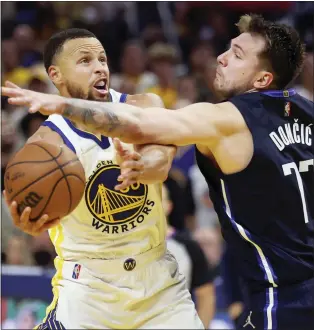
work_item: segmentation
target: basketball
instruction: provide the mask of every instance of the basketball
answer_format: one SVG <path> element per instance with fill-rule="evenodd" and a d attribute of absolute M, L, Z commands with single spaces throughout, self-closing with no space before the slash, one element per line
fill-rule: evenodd
<path fill-rule="evenodd" d="M 4 184 L 7 195 L 10 202 L 17 201 L 19 215 L 28 205 L 32 210 L 30 216 L 32 222 L 39 220 L 42 215 L 47 214 L 49 217 L 49 221 L 66 216 L 74 210 L 82 198 L 85 186 L 85 175 L 84 170 L 76 154 L 65 145 L 59 146 L 55 145 L 43 140 L 32 143 L 26 144 L 14 157 L 9 163 L 5 172 Z"/>

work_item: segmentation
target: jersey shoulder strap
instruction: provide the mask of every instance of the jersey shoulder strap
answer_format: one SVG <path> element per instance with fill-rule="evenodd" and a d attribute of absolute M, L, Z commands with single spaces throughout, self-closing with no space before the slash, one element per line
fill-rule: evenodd
<path fill-rule="evenodd" d="M 82 154 L 81 153 L 80 141 L 80 137 L 69 127 L 68 123 L 62 116 L 57 114 L 53 114 L 48 117 L 47 120 L 42 123 L 42 126 L 46 126 L 57 133 L 61 136 L 65 144 L 74 152 L 78 155 Z"/>
<path fill-rule="evenodd" d="M 112 89 L 109 90 L 110 94 L 111 102 L 116 103 L 125 103 L 127 98 L 127 94 L 118 92 Z"/>

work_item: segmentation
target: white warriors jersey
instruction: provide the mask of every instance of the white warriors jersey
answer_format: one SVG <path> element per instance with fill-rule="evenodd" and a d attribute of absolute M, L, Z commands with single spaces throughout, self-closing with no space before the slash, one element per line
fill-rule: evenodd
<path fill-rule="evenodd" d="M 76 153 L 85 170 L 86 182 L 84 196 L 74 211 L 69 215 L 61 220 L 60 225 L 49 231 L 50 237 L 60 258 L 64 260 L 77 260 L 89 258 L 96 259 L 110 259 L 133 256 L 147 251 L 161 244 L 165 244 L 166 230 L 166 221 L 161 201 L 161 184 L 147 185 L 137 183 L 122 191 L 116 191 L 114 188 L 117 183 L 117 178 L 120 174 L 120 170 L 115 160 L 115 151 L 111 139 L 104 136 L 99 137 L 78 129 L 67 119 L 59 115 L 51 115 L 43 124 L 61 135 L 66 145 Z M 126 96 L 110 89 L 112 102 L 125 102 Z M 132 144 L 127 146 L 133 148 Z"/>

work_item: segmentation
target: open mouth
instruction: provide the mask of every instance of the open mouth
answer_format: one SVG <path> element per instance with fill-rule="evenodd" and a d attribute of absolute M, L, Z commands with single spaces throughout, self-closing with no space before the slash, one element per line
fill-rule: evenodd
<path fill-rule="evenodd" d="M 101 94 L 102 95 L 106 95 L 108 92 L 107 84 L 107 80 L 104 78 L 99 80 L 94 84 L 93 88 L 97 90 L 97 92 Z"/>

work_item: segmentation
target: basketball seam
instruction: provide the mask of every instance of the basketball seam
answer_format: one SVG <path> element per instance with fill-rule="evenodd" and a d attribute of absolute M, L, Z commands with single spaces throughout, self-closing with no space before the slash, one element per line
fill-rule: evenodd
<path fill-rule="evenodd" d="M 36 183 L 47 176 L 59 169 L 59 167 L 57 167 L 52 170 L 46 173 L 45 174 L 45 175 L 38 178 L 27 185 L 25 186 L 9 199 L 12 201 L 22 192 L 26 189 L 28 188 L 35 183 Z M 79 159 L 73 159 L 63 165 L 63 167 L 65 167 L 69 164 L 79 161 Z M 80 181 L 84 182 L 83 180 Z"/>
<path fill-rule="evenodd" d="M 49 160 L 37 161 L 29 161 L 17 162 L 9 165 L 6 169 L 6 171 L 12 167 L 16 165 L 23 164 L 36 163 L 34 164 L 39 163 L 43 163 L 50 162 L 51 160 L 50 158 Z M 59 154 L 55 157 L 53 157 L 53 159 L 58 158 L 62 153 L 62 149 Z M 34 145 L 38 146 L 37 144 Z M 32 144 L 34 144 L 33 142 Z"/>
<path fill-rule="evenodd" d="M 52 188 L 51 192 L 45 204 L 42 208 L 42 210 L 37 217 L 30 219 L 31 222 L 34 222 L 38 220 L 42 216 L 44 211 L 46 207 L 49 203 L 52 196 L 57 186 L 62 179 L 71 176 L 76 177 L 80 179 L 84 184 L 84 182 L 78 175 L 69 173 L 71 174 L 66 174 L 57 180 L 55 184 Z M 52 219 L 54 220 L 55 219 L 57 218 Z M 51 221 L 53 221 L 52 220 L 48 220 Z"/>
<path fill-rule="evenodd" d="M 63 167 L 51 153 L 46 149 L 42 146 L 35 143 L 32 143 L 35 145 L 46 151 L 53 159 L 56 163 L 62 173 L 63 177 L 66 181 L 70 197 L 70 201 L 69 205 L 68 212 L 71 210 L 72 202 L 72 196 L 71 192 L 70 185 L 66 177 L 66 175 L 64 171 L 63 172 Z M 63 150 L 61 149 L 61 154 Z M 62 146 L 60 147 L 62 148 Z"/>

